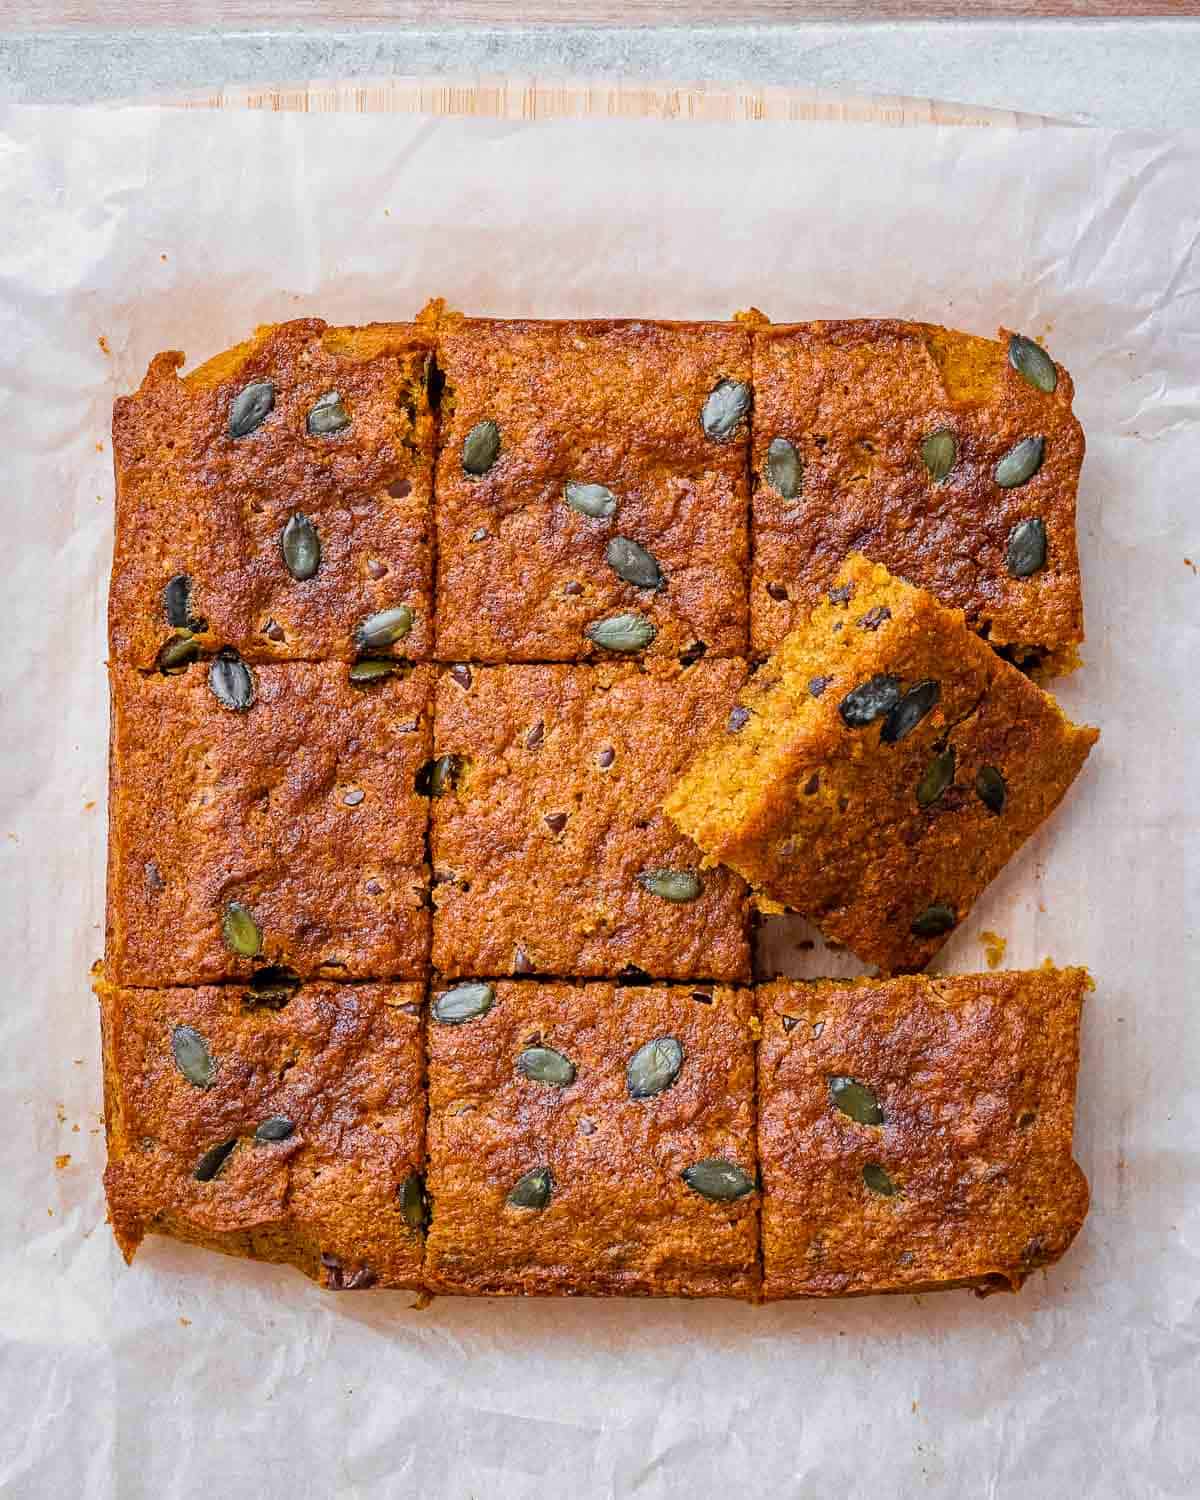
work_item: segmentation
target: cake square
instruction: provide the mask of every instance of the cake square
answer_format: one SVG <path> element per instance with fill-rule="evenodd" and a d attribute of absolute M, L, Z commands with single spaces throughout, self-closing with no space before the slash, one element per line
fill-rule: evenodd
<path fill-rule="evenodd" d="M 159 986 L 247 976 L 263 965 L 284 965 L 305 976 L 424 978 L 430 929 L 425 838 L 429 803 L 415 788 L 430 751 L 434 668 L 394 663 L 391 675 L 356 684 L 345 662 L 249 665 L 225 653 L 174 676 L 113 668 L 107 962 L 114 983 Z"/>
<path fill-rule="evenodd" d="M 780 980 L 758 988 L 763 1030 L 758 1063 L 764 1293 L 767 1298 L 857 1295 L 961 1287 L 1015 1291 L 1035 1268 L 1055 1262 L 1070 1245 L 1088 1212 L 1088 1183 L 1071 1155 L 1081 1010 L 1090 981 L 1085 969 L 807 983 Z"/>
<path fill-rule="evenodd" d="M 749 681 L 723 730 L 707 745 L 664 802 L 669 817 L 704 850 L 706 861 L 735 869 L 773 904 L 797 910 L 866 962 L 889 971 L 923 968 L 997 872 L 1059 803 L 1087 757 L 1098 731 L 1071 725 L 1051 698 L 964 626 L 962 616 L 861 557 L 851 557 L 827 598 Z"/>
<path fill-rule="evenodd" d="M 736 324 L 611 321 L 558 322 L 467 320 L 448 319 L 439 329 L 437 359 L 445 380 L 437 474 L 437 647 L 439 658 L 495 662 L 577 660 L 620 651 L 680 657 L 744 655 L 747 641 L 748 472 L 751 348 L 748 330 Z"/>
<path fill-rule="evenodd" d="M 113 440 L 117 503 L 109 625 L 112 656 L 117 661 L 148 669 L 164 653 L 232 647 L 248 660 L 347 659 L 380 647 L 413 659 L 432 655 L 432 478 L 435 426 L 426 387 L 432 359 L 432 337 L 415 324 L 375 324 L 360 328 L 332 328 L 315 318 L 261 328 L 254 337 L 179 378 L 182 353 L 157 355 L 138 392 L 114 405 Z"/>
<path fill-rule="evenodd" d="M 422 986 L 305 984 L 276 995 L 235 986 L 121 990 L 100 974 L 94 984 L 101 1004 L 109 1158 L 105 1184 L 114 1232 L 126 1260 L 131 1260 L 146 1233 L 159 1233 L 232 1254 L 292 1264 L 328 1288 L 420 1287 L 426 1214 L 423 1188 L 425 1107 Z"/>
<path fill-rule="evenodd" d="M 433 996 L 429 1022 L 429 1191 L 432 1211 L 425 1269 L 432 1290 L 479 1294 L 617 1294 L 754 1297 L 759 1285 L 756 1172 L 754 1153 L 754 1035 L 750 993 L 735 989 L 512 981 L 462 984 Z"/>
<path fill-rule="evenodd" d="M 861 551 L 965 613 L 969 624 L 1020 662 L 1062 670 L 1074 666 L 1084 627 L 1074 511 L 1085 438 L 1072 410 L 1073 385 L 1068 374 L 1031 341 L 1002 330 L 1002 343 L 924 324 L 881 319 L 769 326 L 754 332 L 752 647 L 768 653 L 805 618 L 831 584 L 846 552 Z"/>
<path fill-rule="evenodd" d="M 432 805 L 433 967 L 448 975 L 544 974 L 553 976 L 748 979 L 748 897 L 742 880 L 728 869 L 699 870 L 701 852 L 666 821 L 659 804 L 687 761 L 690 746 L 723 726 L 744 675 L 743 662 L 706 659 L 689 668 L 653 659 L 642 669 L 633 664 L 458 667 L 443 672 L 438 680 L 434 751 L 438 778 Z"/>

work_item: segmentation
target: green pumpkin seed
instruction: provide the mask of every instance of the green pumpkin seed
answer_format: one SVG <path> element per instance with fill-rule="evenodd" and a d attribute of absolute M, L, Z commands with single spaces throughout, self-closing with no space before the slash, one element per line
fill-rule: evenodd
<path fill-rule="evenodd" d="M 200 656 L 200 644 L 193 637 L 189 630 L 181 630 L 171 637 L 161 646 L 156 658 L 156 664 L 163 675 L 176 675 L 182 672 Z"/>
<path fill-rule="evenodd" d="M 1041 392 L 1048 394 L 1055 392 L 1058 377 L 1055 363 L 1040 345 L 1018 334 L 1013 334 L 1010 338 L 1008 352 L 1009 362 L 1028 384 Z"/>
<path fill-rule="evenodd" d="M 839 714 L 847 726 L 853 728 L 865 727 L 878 718 L 890 713 L 901 700 L 900 679 L 889 674 L 876 674 L 846 695 L 839 705 Z"/>
<path fill-rule="evenodd" d="M 608 518 L 615 514 L 618 505 L 617 498 L 610 489 L 600 484 L 569 481 L 564 486 L 564 499 L 567 505 L 581 514 L 595 519 Z"/>
<path fill-rule="evenodd" d="M 649 1098 L 662 1092 L 673 1084 L 680 1072 L 684 1055 L 682 1046 L 676 1038 L 667 1036 L 649 1041 L 637 1050 L 627 1065 L 627 1087 L 630 1097 L 636 1099 Z"/>
<path fill-rule="evenodd" d="M 956 771 L 956 752 L 952 746 L 933 757 L 917 785 L 916 798 L 918 805 L 923 808 L 931 806 L 938 801 L 953 782 Z"/>
<path fill-rule="evenodd" d="M 1011 488 L 1021 486 L 1034 476 L 1041 467 L 1044 455 L 1045 441 L 1042 436 L 1034 436 L 1022 440 L 1000 459 L 994 470 L 993 478 L 1000 487 Z"/>
<path fill-rule="evenodd" d="M 251 672 L 235 650 L 227 649 L 220 652 L 210 665 L 208 680 L 211 691 L 225 708 L 239 712 L 245 712 L 253 705 L 255 697 L 254 681 Z"/>
<path fill-rule="evenodd" d="M 397 1196 L 402 1218 L 408 1227 L 417 1232 L 423 1231 L 429 1223 L 429 1214 L 424 1182 L 420 1173 L 414 1171 L 409 1174 L 400 1185 Z"/>
<path fill-rule="evenodd" d="M 163 606 L 167 621 L 172 627 L 189 632 L 201 632 L 207 628 L 207 621 L 192 615 L 190 606 L 191 600 L 192 581 L 189 575 L 180 573 L 173 576 L 163 589 Z"/>
<path fill-rule="evenodd" d="M 975 779 L 975 789 L 978 796 L 985 806 L 993 813 L 999 815 L 1004 809 L 1007 793 L 1006 782 L 1001 772 L 995 766 L 987 765 L 980 768 Z"/>
<path fill-rule="evenodd" d="M 307 415 L 306 424 L 308 435 L 319 436 L 331 435 L 343 430 L 350 425 L 350 416 L 337 390 L 331 390 L 320 397 Z"/>
<path fill-rule="evenodd" d="M 881 743 L 897 743 L 907 737 L 938 702 L 940 697 L 940 686 L 935 680 L 925 680 L 912 687 L 888 713 L 880 734 Z"/>
<path fill-rule="evenodd" d="M 569 1059 L 562 1053 L 548 1047 L 539 1046 L 526 1049 L 519 1056 L 516 1063 L 517 1071 L 526 1079 L 560 1088 L 568 1086 L 576 1078 L 576 1069 Z"/>
<path fill-rule="evenodd" d="M 489 1012 L 495 1000 L 495 991 L 491 985 L 483 982 L 466 982 L 443 992 L 435 998 L 431 1011 L 434 1020 L 447 1025 L 458 1025 L 481 1018 Z"/>
<path fill-rule="evenodd" d="M 314 576 L 320 564 L 321 552 L 319 537 L 314 524 L 301 512 L 296 512 L 288 520 L 281 535 L 281 549 L 286 568 L 295 581 L 304 581 Z"/>
<path fill-rule="evenodd" d="M 273 408 L 275 399 L 275 389 L 272 381 L 250 383 L 242 389 L 234 399 L 229 412 L 228 425 L 229 436 L 234 439 L 241 438 L 259 427 Z"/>
<path fill-rule="evenodd" d="M 606 618 L 587 626 L 584 633 L 596 645 L 606 650 L 625 653 L 640 651 L 653 641 L 657 633 L 655 626 L 642 615 L 632 612 Z"/>
<path fill-rule="evenodd" d="M 427 762 L 417 771 L 413 787 L 417 794 L 435 798 L 455 789 L 466 765 L 465 758 L 449 754 Z"/>
<path fill-rule="evenodd" d="M 520 1177 L 507 1195 L 506 1202 L 509 1206 L 540 1211 L 546 1207 L 550 1200 L 554 1185 L 553 1178 L 549 1167 L 545 1166 L 531 1170 Z"/>
<path fill-rule="evenodd" d="M 1045 525 L 1041 518 L 1035 517 L 1022 520 L 1013 527 L 1009 535 L 1006 553 L 1006 568 L 1013 577 L 1022 578 L 1032 576 L 1045 565 L 1047 554 L 1047 534 Z"/>
<path fill-rule="evenodd" d="M 772 439 L 768 447 L 765 468 L 768 481 L 783 498 L 790 500 L 796 499 L 801 494 L 804 471 L 804 464 L 795 446 L 787 439 L 777 437 Z"/>
<path fill-rule="evenodd" d="M 700 417 L 701 426 L 706 436 L 714 441 L 723 442 L 728 440 L 750 409 L 752 397 L 752 388 L 748 383 L 724 379 L 715 386 L 704 403 Z"/>
<path fill-rule="evenodd" d="M 249 909 L 241 901 L 233 900 L 227 903 L 223 913 L 221 925 L 223 939 L 226 946 L 233 954 L 243 957 L 256 957 L 262 950 L 262 936 L 259 928 Z"/>
<path fill-rule="evenodd" d="M 645 889 L 663 899 L 676 904 L 686 903 L 697 899 L 703 891 L 703 883 L 699 875 L 692 871 L 658 868 L 639 872 L 636 879 Z"/>
<path fill-rule="evenodd" d="M 922 441 L 920 452 L 931 481 L 936 483 L 945 479 L 953 467 L 957 456 L 957 446 L 954 433 L 947 429 L 941 429 L 929 435 Z"/>
<path fill-rule="evenodd" d="M 608 542 L 605 555 L 607 563 L 622 580 L 638 588 L 657 590 L 663 587 L 664 581 L 662 573 L 653 555 L 637 543 L 618 535 Z"/>
<path fill-rule="evenodd" d="M 235 1137 L 214 1146 L 205 1151 L 199 1159 L 193 1173 L 194 1179 L 200 1182 L 209 1182 L 217 1176 L 237 1144 L 237 1138 Z"/>
<path fill-rule="evenodd" d="M 365 658 L 354 663 L 349 671 L 349 682 L 358 685 L 368 684 L 395 675 L 405 675 L 408 669 L 407 664 L 393 658 Z"/>
<path fill-rule="evenodd" d="M 733 1201 L 754 1191 L 754 1182 L 742 1168 L 725 1158 L 714 1157 L 703 1160 L 685 1169 L 680 1176 L 689 1188 L 707 1199 L 717 1202 Z"/>
<path fill-rule="evenodd" d="M 411 630 L 414 618 L 413 610 L 406 603 L 374 614 L 360 623 L 355 632 L 355 639 L 362 650 L 377 650 L 399 642 L 408 636 Z"/>
<path fill-rule="evenodd" d="M 261 1143 L 277 1142 L 286 1139 L 292 1135 L 295 1129 L 293 1121 L 283 1116 L 275 1116 L 264 1120 L 256 1129 L 254 1133 L 255 1141 Z"/>
<path fill-rule="evenodd" d="M 838 1110 L 857 1123 L 871 1126 L 880 1125 L 884 1122 L 884 1115 L 876 1095 L 870 1087 L 850 1076 L 836 1075 L 828 1079 L 828 1090 L 831 1101 Z"/>
<path fill-rule="evenodd" d="M 892 1196 L 896 1194 L 898 1189 L 884 1168 L 879 1163 L 867 1163 L 862 1170 L 863 1181 L 867 1188 L 874 1193 L 884 1196 Z"/>
<path fill-rule="evenodd" d="M 915 918 L 910 927 L 910 931 L 913 935 L 921 937 L 939 936 L 951 930 L 956 924 L 958 919 L 954 909 L 945 903 L 938 902 L 930 905 Z"/>
<path fill-rule="evenodd" d="M 462 450 L 462 467 L 467 474 L 477 477 L 484 475 L 491 469 L 500 454 L 501 436 L 499 426 L 493 420 L 484 420 L 474 426 L 464 440 Z"/>
<path fill-rule="evenodd" d="M 172 1030 L 171 1045 L 176 1066 L 183 1076 L 197 1088 L 206 1089 L 212 1086 L 216 1075 L 216 1068 L 206 1040 L 195 1028 L 185 1025 L 178 1025 Z"/>
<path fill-rule="evenodd" d="M 243 998 L 243 1004 L 248 1008 L 259 1006 L 274 1010 L 282 1009 L 300 989 L 301 981 L 298 975 L 289 967 L 272 965 L 259 971 L 250 979 L 247 991 Z"/>

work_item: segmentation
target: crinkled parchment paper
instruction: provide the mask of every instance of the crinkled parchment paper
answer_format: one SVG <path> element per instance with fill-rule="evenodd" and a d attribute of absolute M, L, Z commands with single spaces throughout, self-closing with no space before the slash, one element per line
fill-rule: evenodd
<path fill-rule="evenodd" d="M 2 930 L 0 1250 L 0 1493 L 14 1497 L 242 1500 L 773 1496 L 1186 1497 L 1200 1489 L 1200 1172 L 1197 891 L 1200 551 L 1200 137 L 754 124 L 560 123 L 134 110 L 0 113 L 0 614 Z M 792 1305 L 440 1300 L 418 1313 L 406 1294 L 323 1295 L 297 1275 L 152 1240 L 126 1271 L 104 1223 L 97 1022 L 86 974 L 102 943 L 106 720 L 104 611 L 111 527 L 110 406 L 163 347 L 200 361 L 265 322 L 306 313 L 352 322 L 413 314 L 431 293 L 483 314 L 721 316 L 754 303 L 776 318 L 891 313 L 991 333 L 1002 323 L 1044 338 L 1073 373 L 1089 445 L 1079 502 L 1088 627 L 1085 668 L 1060 687 L 1067 711 L 1102 725 L 1103 738 L 1066 806 L 999 879 L 943 954 L 946 969 L 984 966 L 983 930 L 1006 938 L 1008 965 L 1083 961 L 1098 980 L 1085 1017 L 1077 1150 L 1094 1189 L 1092 1216 L 1068 1258 L 1013 1297 L 955 1294 Z M 809 974 L 847 968 L 818 945 L 797 959 Z M 797 931 L 776 930 L 772 950 L 793 962 Z"/>

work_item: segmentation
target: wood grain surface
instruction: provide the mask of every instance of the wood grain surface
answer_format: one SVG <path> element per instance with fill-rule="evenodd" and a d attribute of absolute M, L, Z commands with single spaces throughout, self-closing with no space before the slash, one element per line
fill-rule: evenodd
<path fill-rule="evenodd" d="M 1200 17 L 1200 0 L 0 0 L 0 32 L 16 33 L 74 28 L 124 29 L 178 27 L 256 31 L 309 26 L 339 29 L 407 24 L 446 25 L 592 24 L 613 26 L 700 25 L 803 22 L 807 20 L 894 21 L 927 18 L 1077 17 L 1120 18 L 1139 16 Z"/>
<path fill-rule="evenodd" d="M 918 99 L 877 95 L 863 96 L 805 88 L 708 84 L 701 85 L 603 80 L 553 80 L 505 76 L 462 79 L 399 78 L 346 82 L 316 80 L 254 87 L 230 86 L 174 97 L 159 97 L 155 102 L 183 107 L 317 113 L 386 113 L 533 120 L 576 118 L 619 119 L 673 119 L 703 122 L 782 121 L 866 122 L 902 127 L 929 125 L 1039 127 L 1057 122 L 1040 115 Z"/>

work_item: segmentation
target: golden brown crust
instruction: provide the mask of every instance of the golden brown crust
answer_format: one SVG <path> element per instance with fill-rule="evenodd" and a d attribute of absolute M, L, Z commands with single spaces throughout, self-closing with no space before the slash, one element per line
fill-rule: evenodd
<path fill-rule="evenodd" d="M 966 613 L 969 623 L 996 644 L 1053 656 L 1061 668 L 1071 666 L 1084 631 L 1075 519 L 1076 490 L 1084 452 L 1084 435 L 1071 410 L 1073 383 L 1060 365 L 1052 395 L 1034 388 L 1009 364 L 1007 330 L 998 343 L 926 324 L 871 319 L 775 326 L 754 331 L 754 365 L 752 646 L 756 652 L 769 652 L 815 605 L 849 551 L 860 551 Z M 1048 541 L 1048 564 L 1029 578 L 1012 577 L 1005 565 L 1008 537 L 1017 522 L 1037 515 L 1045 522 Z M 789 501 L 772 485 L 766 472 L 767 446 L 778 436 L 793 442 L 805 463 L 801 493 Z M 1019 488 L 1003 489 L 992 479 L 996 463 L 1029 435 L 1046 439 L 1039 472 Z M 921 457 L 921 441 L 937 430 L 951 430 L 958 444 L 955 466 L 942 482 L 933 483 Z"/>
<path fill-rule="evenodd" d="M 750 381 L 750 336 L 738 324 L 492 321 L 456 319 L 445 324 L 438 337 L 438 360 L 446 378 L 437 474 L 438 592 L 438 656 L 444 660 L 575 660 L 600 654 L 583 632 L 592 622 L 636 610 L 657 628 L 647 654 L 677 656 L 702 641 L 710 655 L 743 656 L 747 639 L 748 418 L 722 443 L 705 436 L 699 420 L 705 401 L 719 381 Z M 651 551 L 667 581 L 658 593 L 623 582 L 605 560 L 606 546 L 620 535 Z M 500 425 L 501 455 L 487 474 L 474 478 L 462 468 L 463 443 L 473 426 L 489 419 Z M 618 498 L 618 511 L 608 519 L 583 516 L 563 502 L 568 480 L 606 485 Z"/>
<path fill-rule="evenodd" d="M 415 615 L 409 635 L 392 647 L 393 654 L 419 658 L 432 654 L 431 530 L 434 423 L 424 386 L 433 337 L 409 324 L 376 324 L 357 329 L 331 328 L 317 318 L 270 326 L 180 380 L 183 355 L 173 351 L 155 357 L 139 391 L 114 403 L 113 433 L 117 502 L 109 624 L 112 655 L 118 661 L 149 668 L 172 631 L 164 610 L 163 588 L 178 573 L 191 577 L 191 613 L 208 627 L 196 637 L 205 650 L 233 647 L 249 660 L 350 659 L 356 655 L 355 628 L 374 613 L 406 603 Z M 282 530 L 296 511 L 308 517 L 320 536 L 320 566 L 308 580 L 295 581 L 283 563 Z M 259 428 L 234 440 L 228 430 L 231 402 L 246 385 L 269 380 L 275 387 L 274 408 Z M 317 437 L 306 432 L 307 415 L 320 397 L 337 390 L 352 420 L 346 430 Z"/>
<path fill-rule="evenodd" d="M 227 1253 L 292 1264 L 329 1288 L 421 1286 L 422 1233 L 406 1224 L 397 1192 L 410 1174 L 423 1171 L 425 1110 L 421 985 L 304 985 L 280 1011 L 246 1005 L 242 986 L 122 990 L 99 974 L 94 985 L 101 1004 L 109 1162 L 104 1180 L 115 1237 L 129 1261 L 146 1233 L 162 1233 Z M 173 1037 L 184 1026 L 203 1037 L 214 1069 L 208 1087 L 189 1081 L 175 1060 Z M 198 1181 L 194 1172 L 205 1152 L 231 1140 L 237 1142 L 212 1180 Z M 258 1141 L 254 1133 L 265 1120 L 288 1119 L 294 1128 L 284 1140 Z"/>
<path fill-rule="evenodd" d="M 495 984 L 495 1003 L 485 1016 L 456 1026 L 429 1020 L 429 1187 L 433 1210 L 425 1271 L 431 1289 L 481 1294 L 619 1294 L 754 1297 L 758 1289 L 757 1191 L 728 1202 L 709 1201 L 684 1184 L 680 1173 L 700 1161 L 721 1156 L 755 1179 L 751 998 L 748 991 L 716 987 L 623 987 L 514 981 Z M 683 1061 L 673 1085 L 650 1097 L 631 1099 L 625 1070 L 642 1043 L 673 1036 L 682 1046 Z M 517 1071 L 517 1057 L 531 1045 L 557 1050 L 575 1067 L 575 1079 L 565 1087 L 533 1082 Z M 553 1183 L 548 1204 L 541 1209 L 511 1207 L 505 1199 L 520 1176 L 548 1166 Z"/>
<path fill-rule="evenodd" d="M 766 896 L 809 917 L 863 960 L 889 971 L 923 968 L 998 871 L 1058 804 L 1085 760 L 1098 732 L 1070 724 L 1049 697 L 963 626 L 962 617 L 860 557 L 851 557 L 838 576 L 838 587 L 805 624 L 790 635 L 739 695 L 740 712 L 700 755 L 663 803 L 670 818 L 714 860 L 730 865 Z M 885 739 L 887 718 L 850 728 L 841 714 L 849 694 L 877 675 L 897 678 L 901 694 L 932 681 L 938 700 L 909 732 L 893 743 Z M 1001 810 L 990 808 L 976 787 L 984 767 L 1001 773 L 1005 788 Z M 918 788 L 942 757 L 953 778 L 924 806 Z M 933 907 L 950 914 L 938 930 L 922 932 Z"/>
<path fill-rule="evenodd" d="M 431 748 L 433 669 L 427 665 L 365 687 L 351 685 L 345 663 L 290 663 L 252 667 L 256 700 L 246 713 L 223 708 L 210 688 L 208 663 L 197 663 L 177 677 L 113 667 L 112 700 L 107 965 L 113 982 L 138 985 L 189 984 L 248 974 L 262 964 L 287 964 L 303 975 L 323 972 L 331 977 L 424 977 L 429 949 L 425 839 L 428 803 L 413 787 Z M 250 910 L 262 934 L 262 953 L 253 959 L 232 954 L 222 939 L 222 917 L 230 900 Z"/>
<path fill-rule="evenodd" d="M 700 852 L 667 823 L 659 804 L 695 744 L 722 725 L 745 672 L 743 662 L 705 660 L 686 670 L 662 661 L 645 665 L 479 667 L 441 674 L 438 684 L 435 755 L 461 757 L 463 764 L 455 789 L 433 801 L 434 967 L 446 974 L 532 973 L 617 977 L 631 964 L 657 978 L 749 978 L 748 903 L 744 883 L 728 869 L 706 872 L 700 897 L 678 904 L 648 890 L 637 877 L 655 869 L 699 870 Z"/>
<path fill-rule="evenodd" d="M 835 1296 L 967 1286 L 1017 1290 L 1033 1269 L 1056 1262 L 1074 1239 L 1088 1210 L 1088 1182 L 1071 1156 L 1081 1007 L 1090 982 L 1085 969 L 806 984 L 782 980 L 758 988 L 763 1030 L 758 1062 L 758 1147 L 763 1183 L 762 1228 L 766 1298 Z M 871 1089 L 883 1114 L 882 1124 L 861 1123 L 834 1106 L 830 1079 L 851 1078 Z M 896 1191 L 888 1196 L 868 1188 L 862 1172 L 867 1166 L 882 1166 Z"/>

